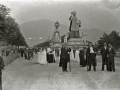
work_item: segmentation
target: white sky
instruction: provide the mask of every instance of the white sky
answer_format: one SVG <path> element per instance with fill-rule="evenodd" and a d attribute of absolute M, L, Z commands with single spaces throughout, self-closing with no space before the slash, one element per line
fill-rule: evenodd
<path fill-rule="evenodd" d="M 103 30 L 112 30 L 114 29 L 119 31 L 120 29 L 120 0 L 0 0 L 0 3 L 5 5 L 10 8 L 11 8 L 11 16 L 16 19 L 16 21 L 20 24 L 26 22 L 35 20 L 48 19 L 53 21 L 57 21 L 57 20 L 61 23 L 67 25 L 69 25 L 69 21 L 68 19 L 72 11 L 76 11 L 77 13 L 77 17 L 79 17 L 81 19 L 82 23 L 82 28 L 88 28 L 86 29 L 97 28 Z"/>

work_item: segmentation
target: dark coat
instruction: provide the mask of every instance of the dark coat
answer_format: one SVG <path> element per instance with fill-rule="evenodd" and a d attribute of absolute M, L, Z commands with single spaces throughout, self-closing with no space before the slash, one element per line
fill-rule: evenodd
<path fill-rule="evenodd" d="M 104 45 L 101 49 L 102 61 L 102 70 L 104 70 L 104 65 L 108 65 L 108 57 L 107 57 L 109 49 L 107 46 L 105 50 L 105 48 Z M 107 67 L 108 69 L 108 66 Z"/>
<path fill-rule="evenodd" d="M 64 48 L 61 48 L 61 58 L 63 59 L 67 59 L 68 57 L 68 50 Z"/>
<path fill-rule="evenodd" d="M 69 47 L 67 50 L 67 54 L 68 56 L 67 61 L 70 62 L 70 55 L 71 49 Z"/>
<path fill-rule="evenodd" d="M 101 55 L 103 56 L 107 56 L 109 49 L 108 51 L 108 47 L 106 47 L 106 51 L 104 47 L 102 47 L 101 50 Z"/>
<path fill-rule="evenodd" d="M 81 49 L 79 54 L 80 60 L 80 65 L 83 65 L 84 61 L 84 51 L 82 50 Z"/>
<path fill-rule="evenodd" d="M 4 62 L 2 57 L 0 55 L 0 76 L 2 73 L 2 69 L 4 69 Z"/>
<path fill-rule="evenodd" d="M 65 61 L 68 62 L 68 50 L 62 47 L 61 49 L 60 60 L 59 66 L 62 67 L 63 61 L 63 60 L 67 60 Z"/>
<path fill-rule="evenodd" d="M 86 55 L 87 65 L 89 64 L 90 54 L 90 47 L 88 47 L 86 51 Z M 94 52 L 96 52 L 97 51 L 95 47 L 93 46 L 92 45 Z M 97 59 L 95 63 L 96 63 L 96 67 L 97 65 Z M 96 54 L 95 54 L 95 58 L 96 58 Z"/>
<path fill-rule="evenodd" d="M 112 47 L 110 51 L 108 49 L 108 56 L 111 57 L 115 57 L 116 53 L 114 48 Z"/>

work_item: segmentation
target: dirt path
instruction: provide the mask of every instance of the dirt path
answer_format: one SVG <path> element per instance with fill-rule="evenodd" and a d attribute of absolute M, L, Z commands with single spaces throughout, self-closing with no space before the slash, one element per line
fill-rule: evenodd
<path fill-rule="evenodd" d="M 24 58 L 20 58 L 13 62 L 11 65 L 7 66 L 3 72 L 3 90 L 120 90 L 120 67 L 119 62 L 120 64 L 118 57 L 116 60 L 116 72 L 113 72 L 101 71 L 101 66 L 100 57 L 98 57 L 98 63 L 97 70 L 95 73 L 94 71 L 88 72 L 86 71 L 86 67 L 82 68 L 83 67 L 79 67 L 79 63 L 71 61 L 72 67 L 72 72 L 64 73 L 62 72 L 60 67 L 58 67 L 59 61 L 55 62 L 57 63 L 53 63 L 46 65 L 41 65 L 37 63 L 37 57 L 35 54 L 35 57 L 31 60 L 24 60 Z"/>

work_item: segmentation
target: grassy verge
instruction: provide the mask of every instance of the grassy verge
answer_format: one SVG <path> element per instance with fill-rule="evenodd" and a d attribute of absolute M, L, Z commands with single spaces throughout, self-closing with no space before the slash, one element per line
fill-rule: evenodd
<path fill-rule="evenodd" d="M 20 57 L 20 54 L 18 53 L 10 53 L 9 56 L 5 57 L 4 55 L 3 57 L 5 66 L 9 65 L 11 63 L 15 60 Z"/>

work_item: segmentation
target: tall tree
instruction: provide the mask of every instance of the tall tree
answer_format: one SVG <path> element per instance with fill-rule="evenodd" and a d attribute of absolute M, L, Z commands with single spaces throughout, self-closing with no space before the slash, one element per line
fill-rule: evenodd
<path fill-rule="evenodd" d="M 27 44 L 23 36 L 20 31 L 20 28 L 18 24 L 15 20 L 16 19 L 12 18 L 9 14 L 10 12 L 10 8 L 9 8 L 5 6 L 0 4 L 0 40 L 4 41 L 5 47 L 5 54 L 6 52 L 6 45 L 9 44 L 20 46 L 21 45 L 27 45 Z"/>
<path fill-rule="evenodd" d="M 110 43 L 117 49 L 120 48 L 120 39 L 119 32 L 116 32 L 115 30 L 111 32 L 109 36 L 111 41 Z"/>
<path fill-rule="evenodd" d="M 113 31 L 109 34 L 104 33 L 102 37 L 101 36 L 99 41 L 98 39 L 99 48 L 101 48 L 105 42 L 106 43 L 109 44 L 109 43 L 113 45 L 113 47 L 117 48 L 116 49 L 120 48 L 120 39 L 119 32 L 116 32 L 115 30 Z"/>

